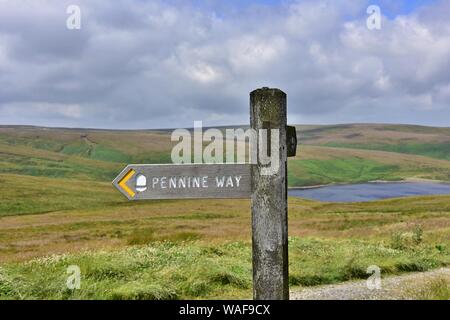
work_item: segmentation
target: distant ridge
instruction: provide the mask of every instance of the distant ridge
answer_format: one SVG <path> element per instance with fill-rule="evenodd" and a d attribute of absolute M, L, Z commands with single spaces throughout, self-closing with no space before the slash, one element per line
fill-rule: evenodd
<path fill-rule="evenodd" d="M 178 128 L 157 128 L 135 129 L 119 129 L 103 128 L 81 127 L 60 127 L 29 125 L 0 125 L 0 129 L 4 128 L 15 129 L 32 129 L 55 130 L 70 130 L 77 131 L 79 130 L 96 131 L 102 132 L 107 131 L 130 132 L 170 132 Z M 292 124 L 300 130 L 308 130 L 308 128 L 338 128 L 382 126 L 389 127 L 396 126 L 400 127 L 419 128 L 427 128 L 450 129 L 450 126 L 436 126 L 412 124 L 384 123 L 344 123 L 340 124 Z M 219 129 L 238 128 L 247 128 L 250 126 L 245 124 L 239 125 L 234 124 L 232 125 L 208 126 L 204 126 L 203 129 L 215 128 Z M 193 130 L 193 127 L 181 127 L 184 129 Z"/>

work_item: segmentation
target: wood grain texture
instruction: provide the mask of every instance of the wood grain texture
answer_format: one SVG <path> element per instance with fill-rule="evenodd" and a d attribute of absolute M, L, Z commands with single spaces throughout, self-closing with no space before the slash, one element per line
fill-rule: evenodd
<path fill-rule="evenodd" d="M 262 165 L 256 165 L 252 167 L 252 229 L 253 263 L 253 295 L 255 300 L 289 300 L 288 265 L 287 180 L 287 162 L 286 129 L 287 115 L 286 94 L 278 89 L 263 88 L 253 91 L 250 96 L 251 127 L 256 130 L 271 128 L 279 130 L 279 149 L 274 150 L 273 145 L 271 152 L 279 161 L 279 166 L 273 174 L 264 175 Z M 259 149 L 264 147 L 258 139 L 257 150 L 259 156 Z"/>

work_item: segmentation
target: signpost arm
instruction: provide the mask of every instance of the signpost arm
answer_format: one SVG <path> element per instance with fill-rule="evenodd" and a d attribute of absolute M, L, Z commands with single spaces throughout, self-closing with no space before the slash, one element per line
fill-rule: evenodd
<path fill-rule="evenodd" d="M 255 139 L 258 157 L 258 164 L 252 166 L 251 180 L 253 193 L 252 198 L 252 239 L 253 261 L 253 293 L 254 299 L 261 300 L 271 299 L 276 300 L 289 300 L 288 263 L 287 183 L 287 154 L 286 135 L 287 109 L 286 94 L 278 89 L 261 88 L 250 93 L 250 117 L 251 127 L 257 131 L 265 129 L 273 134 L 277 128 L 280 134 L 276 137 L 279 147 L 276 151 L 271 143 L 271 136 L 267 137 L 267 145 L 262 150 L 269 150 L 270 155 L 278 157 L 278 166 L 273 167 L 276 161 L 272 161 L 272 174 L 263 173 L 263 165 L 259 162 L 261 144 L 266 142 Z"/>

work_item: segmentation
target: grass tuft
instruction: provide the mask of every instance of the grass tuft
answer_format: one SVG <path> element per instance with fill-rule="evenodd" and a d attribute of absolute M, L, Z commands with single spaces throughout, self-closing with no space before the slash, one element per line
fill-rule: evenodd
<path fill-rule="evenodd" d="M 119 288 L 113 290 L 109 296 L 110 299 L 115 300 L 174 300 L 178 298 L 177 292 L 173 289 L 169 287 L 156 284 L 145 284 L 137 282 L 133 282 L 119 287 Z"/>
<path fill-rule="evenodd" d="M 409 295 L 418 300 L 450 300 L 450 280 L 443 277 L 431 280 L 424 285 L 416 289 L 409 293 Z"/>
<path fill-rule="evenodd" d="M 188 242 L 167 242 L 156 242 L 140 247 L 136 246 L 116 251 L 97 251 L 38 259 L 25 263 L 4 264 L 0 273 L 3 277 L 0 282 L 1 298 L 6 299 L 20 298 L 19 293 L 28 299 L 144 299 L 251 298 L 252 271 L 251 254 L 251 244 L 247 242 L 233 242 L 221 244 L 207 244 L 196 241 Z M 369 265 L 379 265 L 384 275 L 407 271 L 423 271 L 450 264 L 448 251 L 440 252 L 432 245 L 423 244 L 413 249 L 397 250 L 385 247 L 380 243 L 358 240 L 330 240 L 290 237 L 289 241 L 290 271 L 290 286 L 310 286 L 336 283 L 352 279 L 367 278 L 366 270 Z M 68 291 L 66 287 L 67 269 L 68 265 L 79 265 L 81 272 L 81 289 Z"/>
<path fill-rule="evenodd" d="M 128 238 L 127 243 L 130 245 L 142 245 L 149 244 L 153 242 L 159 242 L 163 241 L 176 242 L 192 241 L 197 240 L 201 238 L 201 234 L 194 232 L 177 232 L 170 234 L 161 234 L 157 233 L 154 229 L 142 229 L 136 231 L 130 236 Z"/>

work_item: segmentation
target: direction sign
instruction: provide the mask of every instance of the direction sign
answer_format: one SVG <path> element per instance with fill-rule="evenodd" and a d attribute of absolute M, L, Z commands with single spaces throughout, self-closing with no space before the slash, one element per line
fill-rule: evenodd
<path fill-rule="evenodd" d="M 279 131 L 277 152 L 272 152 L 272 140 L 267 140 L 264 147 L 257 140 L 256 155 L 260 150 L 276 156 L 278 165 L 274 167 L 275 171 L 269 175 L 262 173 L 262 164 L 184 164 L 128 165 L 113 182 L 114 186 L 130 200 L 163 199 L 231 198 L 252 198 L 253 284 L 253 295 L 255 299 L 289 299 L 288 254 L 287 169 L 287 157 L 295 156 L 297 149 L 296 127 L 286 126 L 287 114 L 286 94 L 280 90 L 265 87 L 253 91 L 250 95 L 251 128 L 258 131 L 275 129 Z"/>
<path fill-rule="evenodd" d="M 251 198 L 251 164 L 182 164 L 168 165 L 160 164 L 155 165 L 147 164 L 137 164 L 135 165 L 128 165 L 117 177 L 112 184 L 124 195 L 130 200 L 163 199 L 188 199 L 211 198 Z"/>

